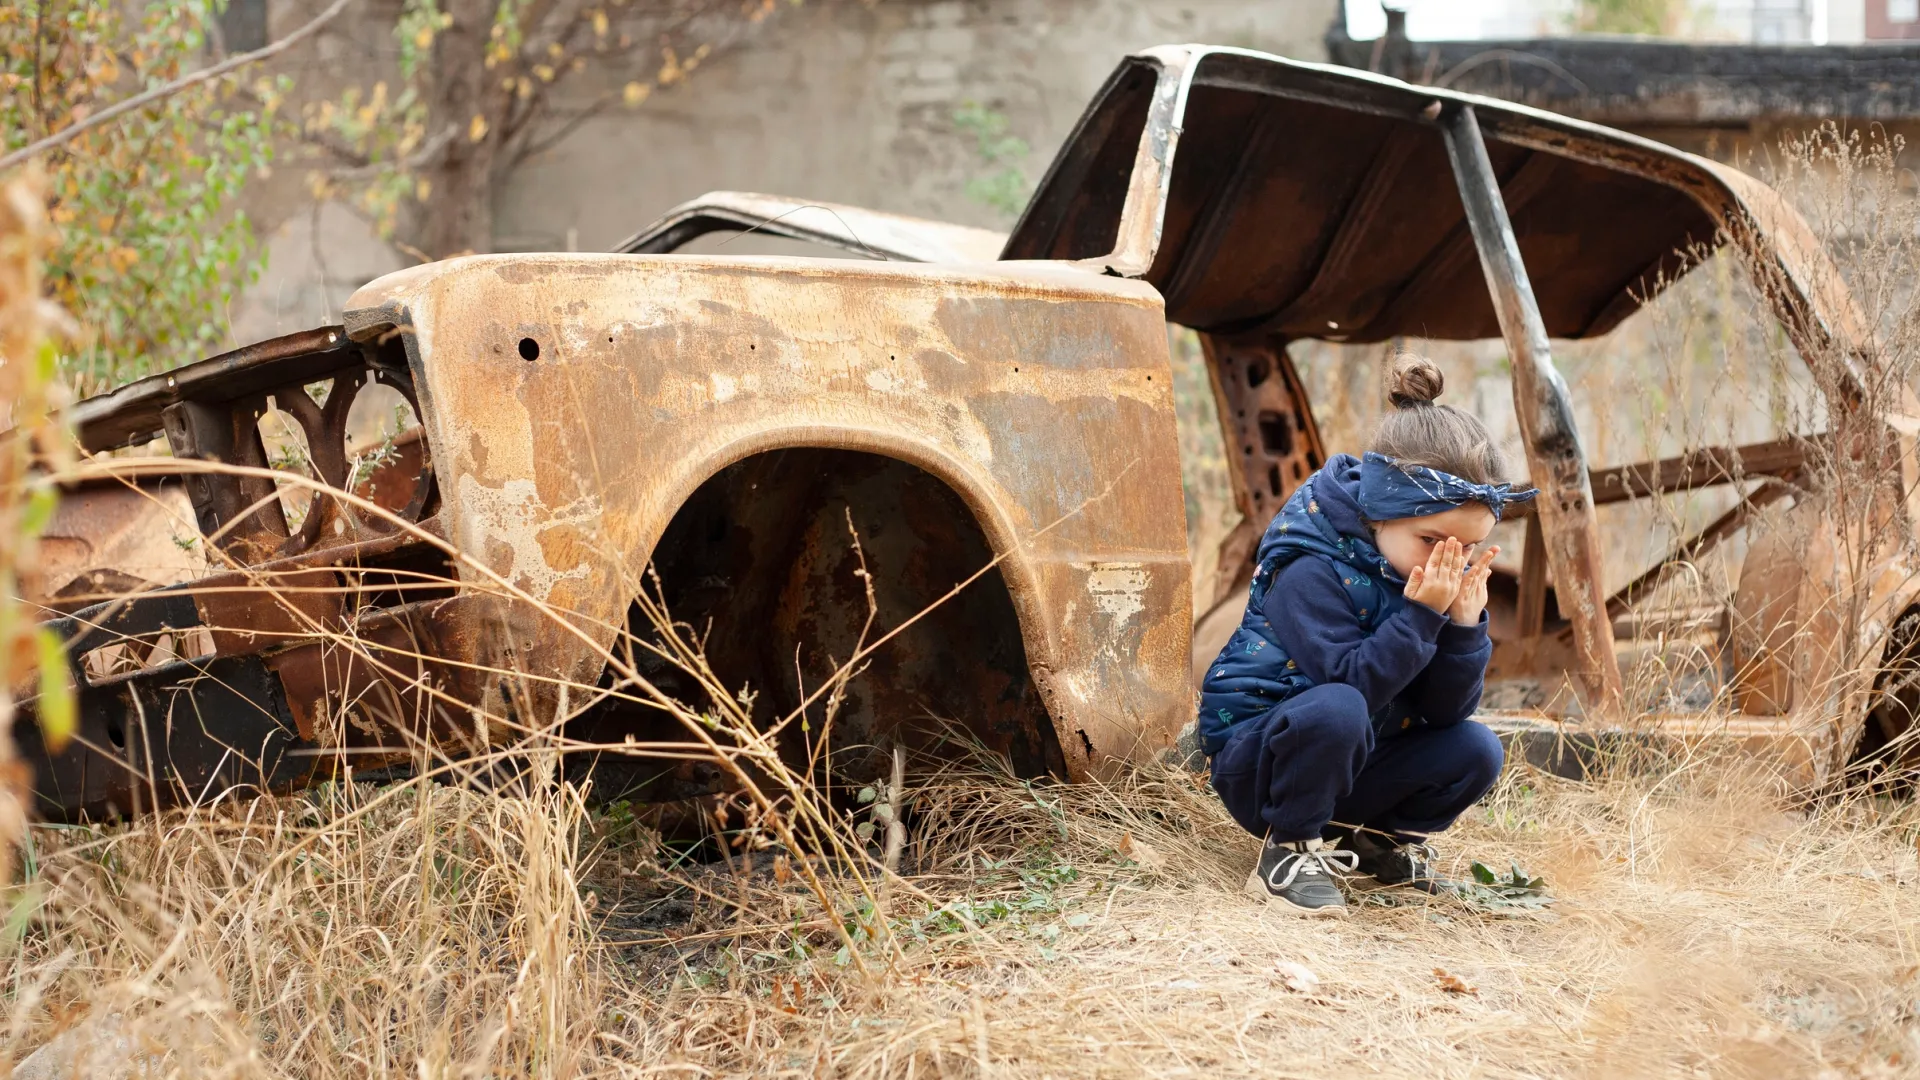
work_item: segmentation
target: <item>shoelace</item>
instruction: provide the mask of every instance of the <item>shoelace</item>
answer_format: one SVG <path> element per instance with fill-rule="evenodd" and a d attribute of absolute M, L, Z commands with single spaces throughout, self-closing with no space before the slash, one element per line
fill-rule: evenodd
<path fill-rule="evenodd" d="M 1437 853 L 1430 843 L 1422 842 L 1411 842 L 1397 846 L 1394 851 L 1407 859 L 1411 880 L 1434 879 L 1431 866 L 1438 858 Z"/>
<path fill-rule="evenodd" d="M 1285 890 L 1301 875 L 1314 875 L 1335 876 L 1336 871 L 1351 873 L 1358 867 L 1358 853 L 1336 849 L 1318 848 L 1293 851 L 1270 871 L 1267 879 L 1270 886 L 1276 890 Z M 1288 868 L 1283 879 L 1275 880 L 1282 867 Z M 1342 859 L 1346 860 L 1344 866 L 1338 865 Z"/>

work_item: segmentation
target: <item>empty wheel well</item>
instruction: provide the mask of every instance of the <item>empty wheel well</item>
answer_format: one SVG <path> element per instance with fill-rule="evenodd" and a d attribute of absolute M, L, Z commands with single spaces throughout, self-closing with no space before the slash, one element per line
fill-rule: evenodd
<path fill-rule="evenodd" d="M 698 488 L 672 519 L 652 554 L 653 569 L 671 617 L 705 636 L 705 658 L 724 686 L 753 692 L 755 721 L 768 724 L 788 714 L 856 651 L 870 609 L 850 522 L 871 575 L 875 613 L 867 642 L 890 633 L 992 561 L 993 553 L 973 514 L 949 485 L 916 466 L 884 456 L 847 450 L 791 448 L 751 456 L 720 471 Z M 1060 748 L 1032 678 L 1012 597 L 997 569 L 989 572 L 875 650 L 852 680 L 830 728 L 835 772 L 853 778 L 879 775 L 893 743 L 947 757 L 960 751 L 955 737 L 969 737 L 1005 757 L 1020 776 L 1066 775 Z M 673 738 L 673 722 L 656 712 L 605 708 L 577 719 L 581 734 L 596 741 Z M 659 687 L 695 708 L 707 704 L 691 680 L 656 658 L 642 668 Z M 651 799 L 692 793 L 718 778 L 683 766 L 668 791 L 648 790 Z M 807 731 L 782 748 L 797 756 L 825 728 L 825 705 L 809 707 Z M 652 635 L 636 609 L 628 618 L 635 635 Z"/>

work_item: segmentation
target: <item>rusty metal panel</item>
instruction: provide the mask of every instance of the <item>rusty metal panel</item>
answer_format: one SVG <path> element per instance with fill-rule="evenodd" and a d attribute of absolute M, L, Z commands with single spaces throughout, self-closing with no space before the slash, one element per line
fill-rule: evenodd
<path fill-rule="evenodd" d="M 865 451 L 912 463 L 950 486 L 980 521 L 1012 596 L 1033 678 L 1052 713 L 1070 774 L 1087 775 L 1106 757 L 1139 758 L 1164 750 L 1192 710 L 1186 680 L 1191 602 L 1163 309 L 1149 286 L 1055 267 L 936 268 L 821 261 L 594 256 L 512 256 L 457 259 L 400 272 L 362 289 L 347 305 L 348 332 L 361 341 L 399 330 L 412 358 L 452 540 L 521 594 L 492 629 L 488 657 L 591 683 L 601 660 L 539 608 L 548 604 L 610 641 L 661 534 L 686 497 L 722 467 L 758 452 L 793 446 Z"/>
<path fill-rule="evenodd" d="M 346 602 L 342 577 L 331 569 L 322 568 L 279 573 L 256 573 L 223 575 L 223 580 L 201 582 L 192 592 L 201 623 L 210 629 L 218 653 L 229 655 L 256 652 L 297 639 L 344 630 Z"/>
<path fill-rule="evenodd" d="M 1221 599 L 1217 603 L 1238 610 L 1253 571 L 1253 556 L 1261 533 L 1292 491 L 1325 462 L 1326 452 L 1304 387 L 1286 351 L 1284 340 L 1275 336 L 1224 338 L 1202 334 L 1201 339 L 1226 448 L 1226 466 L 1241 522 L 1221 541 L 1214 594 Z M 1196 672 L 1211 662 L 1220 644 L 1208 636 L 1214 651 L 1195 661 Z"/>
<path fill-rule="evenodd" d="M 65 488 L 42 535 L 36 565 L 18 582 L 23 599 L 69 612 L 102 599 L 181 582 L 205 572 L 206 560 L 185 488 L 178 482 L 139 484 L 106 481 Z"/>
<path fill-rule="evenodd" d="M 278 651 L 265 658 L 266 667 L 279 677 L 286 706 L 302 738 L 313 745 L 314 767 L 327 771 L 343 762 L 358 768 L 469 753 L 480 748 L 470 716 L 460 703 L 479 699 L 480 679 L 460 664 L 473 656 L 468 644 L 488 613 L 484 602 L 454 600 L 413 604 L 373 614 L 341 633 Z M 328 750 L 341 755 L 330 760 Z"/>

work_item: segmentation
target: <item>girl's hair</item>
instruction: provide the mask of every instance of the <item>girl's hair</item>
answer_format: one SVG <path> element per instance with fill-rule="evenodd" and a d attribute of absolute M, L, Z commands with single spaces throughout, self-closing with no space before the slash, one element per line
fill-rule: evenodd
<path fill-rule="evenodd" d="M 1389 384 L 1389 399 L 1393 408 L 1381 421 L 1373 435 L 1371 450 L 1406 464 L 1426 466 L 1482 485 L 1506 482 L 1505 461 L 1483 423 L 1471 413 L 1451 406 L 1433 404 L 1444 388 L 1444 377 L 1438 366 L 1426 358 L 1404 354 L 1396 359 Z"/>

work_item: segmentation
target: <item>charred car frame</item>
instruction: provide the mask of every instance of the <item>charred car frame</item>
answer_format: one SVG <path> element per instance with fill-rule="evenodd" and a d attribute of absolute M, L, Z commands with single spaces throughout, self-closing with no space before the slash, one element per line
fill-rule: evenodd
<path fill-rule="evenodd" d="M 1081 777 L 1167 753 L 1193 715 L 1192 669 L 1232 621 L 1259 527 L 1326 454 L 1286 346 L 1296 340 L 1505 339 L 1530 476 L 1545 494 L 1496 613 L 1497 669 L 1570 674 L 1592 718 L 1620 708 L 1613 621 L 1645 581 L 1611 596 L 1600 588 L 1597 504 L 1803 471 L 1818 446 L 1866 446 L 1893 470 L 1868 632 L 1883 635 L 1920 592 L 1900 561 L 1913 537 L 1914 439 L 1856 409 L 1877 358 L 1862 318 L 1809 229 L 1776 193 L 1746 175 L 1637 137 L 1506 103 L 1235 49 L 1177 45 L 1128 57 L 1099 92 L 1010 235 L 775 197 L 719 193 L 685 204 L 608 255 L 479 255 L 405 269 L 359 289 L 339 325 L 276 339 L 124 387 L 75 409 L 80 443 L 95 454 L 166 437 L 174 458 L 68 487 L 36 592 L 77 663 L 105 648 L 125 654 L 82 686 L 80 737 L 54 755 L 22 724 L 43 814 L 60 819 L 123 813 L 405 762 L 423 745 L 464 754 L 556 714 L 591 742 L 674 739 L 646 710 L 567 708 L 602 677 L 603 655 L 649 580 L 678 618 L 705 627 L 712 669 L 784 710 L 851 645 L 868 612 L 849 522 L 872 569 L 878 624 L 899 625 L 987 565 L 994 568 L 894 639 L 850 691 L 838 732 L 849 747 L 935 738 L 948 716 L 1024 774 Z M 1731 244 L 1834 405 L 1831 433 L 1592 472 L 1548 342 L 1604 335 L 1699 255 Z M 1796 743 L 1816 771 L 1860 740 L 1878 661 L 1845 671 L 1822 598 L 1860 583 L 1832 552 L 1810 558 L 1756 547 L 1735 606 L 1748 612 L 1735 732 Z M 1201 334 L 1244 524 L 1222 543 L 1223 605 L 1195 625 L 1166 333 L 1169 321 Z M 699 257 L 672 253 L 699 234 L 751 227 L 884 260 Z M 322 492 L 290 516 L 258 425 L 273 410 L 297 423 Z M 419 425 L 373 460 L 343 449 L 353 402 L 376 387 L 400 396 Z M 188 519 L 205 566 L 126 556 L 167 519 Z M 711 785 L 693 769 L 661 766 L 629 777 L 640 798 L 684 798 Z M 1699 552 L 1788 488 L 1763 483 L 1675 557 Z"/>

